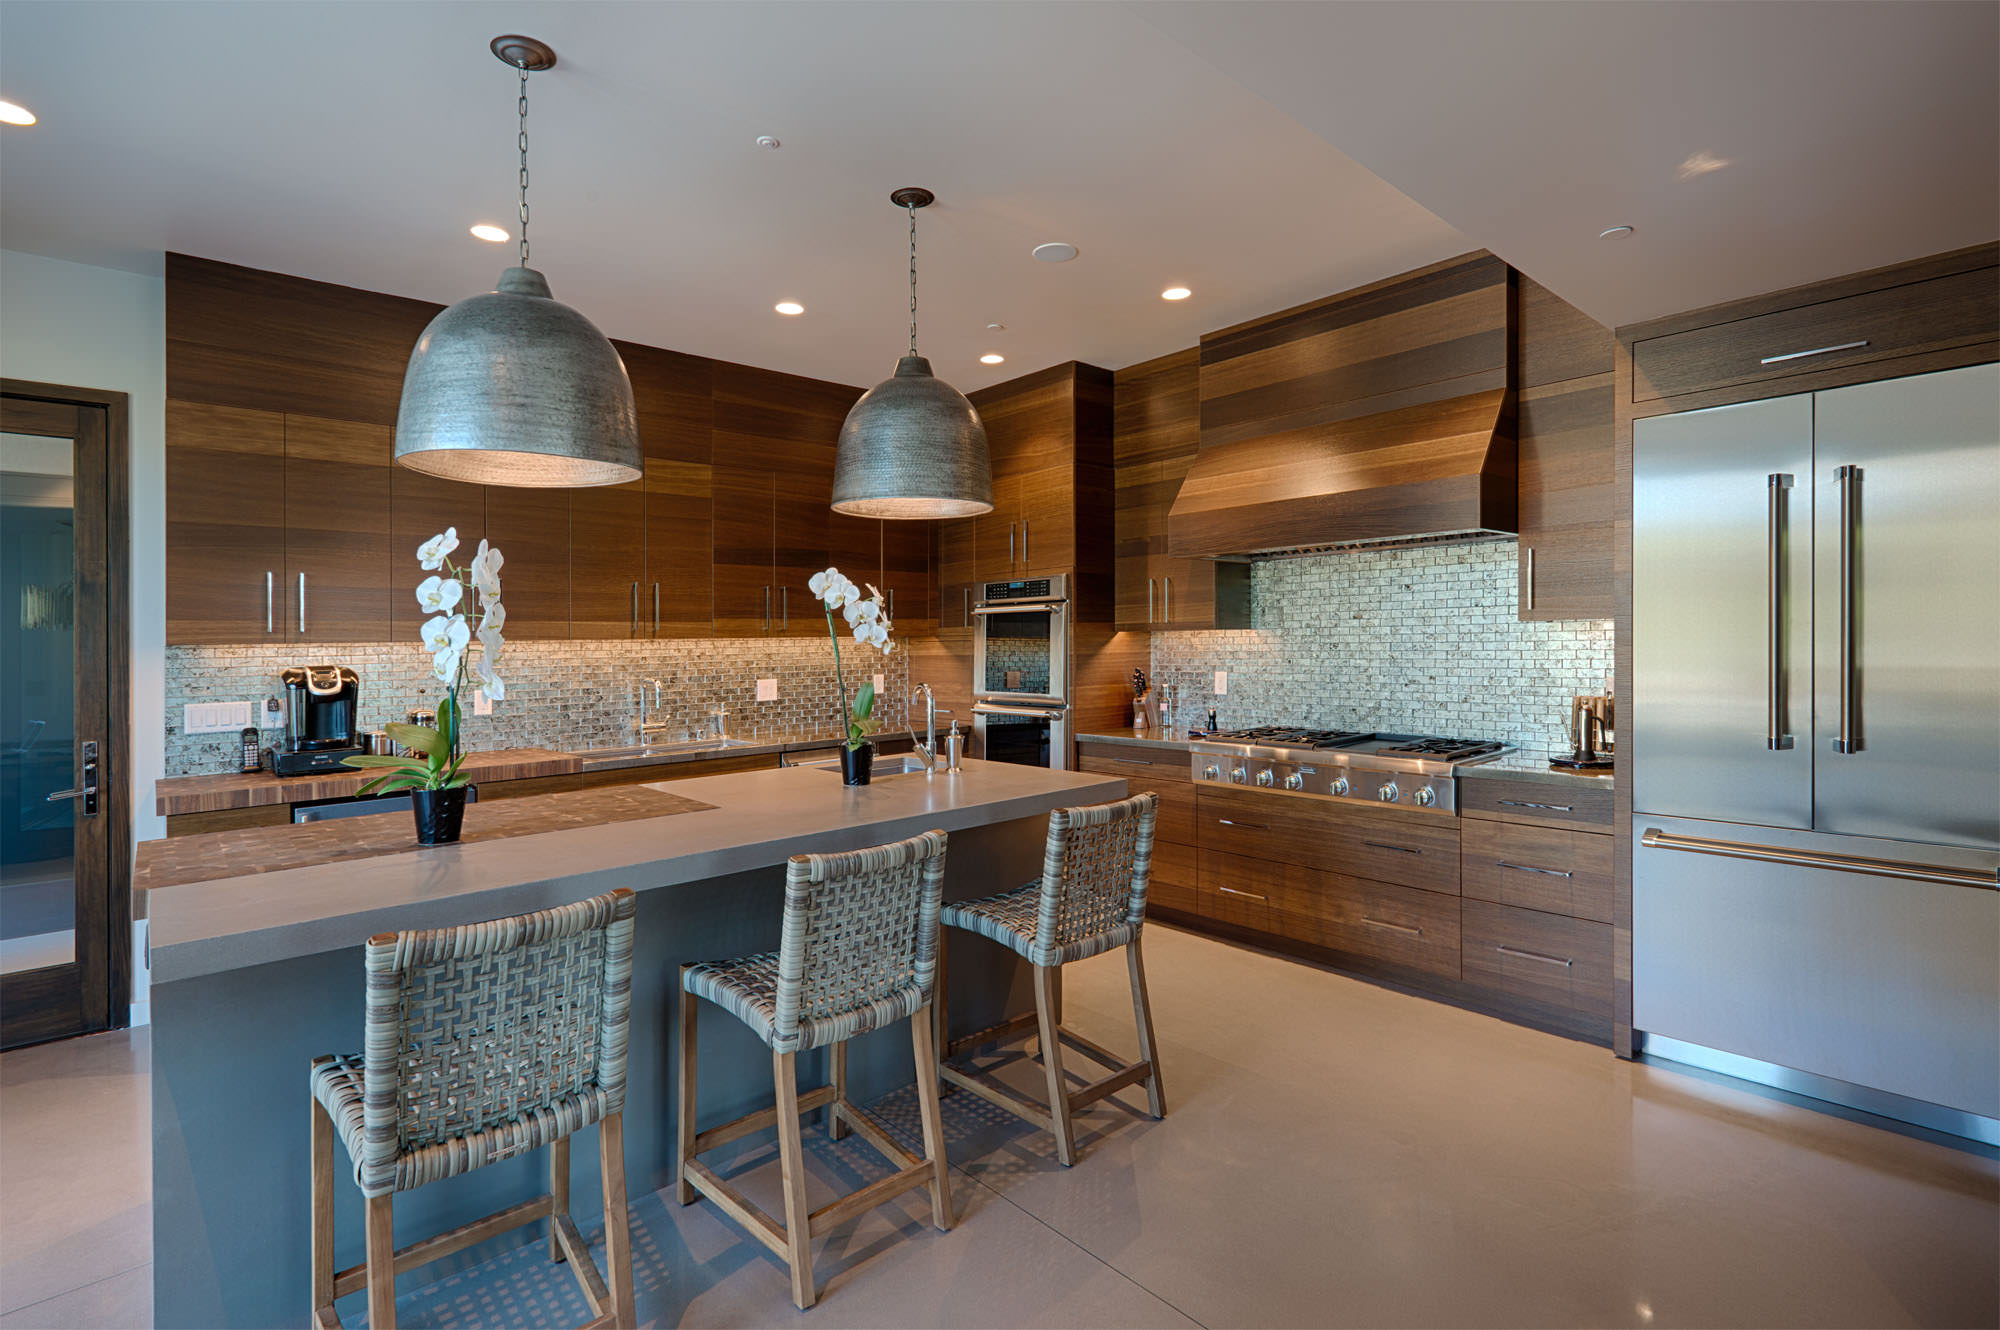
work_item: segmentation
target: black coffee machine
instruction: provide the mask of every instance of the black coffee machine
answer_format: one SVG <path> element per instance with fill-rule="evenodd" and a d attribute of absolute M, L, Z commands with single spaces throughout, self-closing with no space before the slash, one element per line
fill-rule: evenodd
<path fill-rule="evenodd" d="M 352 668 L 329 665 L 309 665 L 284 668 L 279 675 L 287 693 L 287 731 L 283 744 L 268 751 L 271 771 L 282 776 L 353 770 L 342 765 L 342 759 L 364 753 L 359 741 L 358 712 L 359 678 Z"/>

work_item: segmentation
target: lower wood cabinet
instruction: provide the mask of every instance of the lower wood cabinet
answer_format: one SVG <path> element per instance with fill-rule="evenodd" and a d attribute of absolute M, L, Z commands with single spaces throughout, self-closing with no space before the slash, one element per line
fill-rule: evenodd
<path fill-rule="evenodd" d="M 1589 786 L 1483 776 L 1459 780 L 1458 797 L 1462 822 L 1474 819 L 1498 820 L 1568 829 L 1612 832 L 1614 793 L 1610 778 Z"/>
<path fill-rule="evenodd" d="M 1200 914 L 1221 922 L 1448 979 L 1459 978 L 1459 902 L 1456 896 L 1322 871 L 1298 865 L 1202 849 L 1199 856 Z"/>
<path fill-rule="evenodd" d="M 1611 1013 L 1611 930 L 1609 924 L 1477 900 L 1463 902 L 1462 924 L 1463 976 L 1466 981 L 1509 996 L 1608 1020 Z"/>
<path fill-rule="evenodd" d="M 1199 846 L 1235 854 L 1277 861 L 1389 883 L 1451 893 L 1459 891 L 1460 857 L 1459 830 L 1456 820 L 1446 816 L 1336 805 L 1323 800 L 1204 785 L 1197 787 Z"/>
<path fill-rule="evenodd" d="M 1462 889 L 1466 897 L 1609 923 L 1612 917 L 1613 839 L 1608 835 L 1469 818 L 1462 828 Z"/>
<path fill-rule="evenodd" d="M 1192 845 L 1155 840 L 1148 894 L 1149 911 L 1155 907 L 1177 911 L 1185 915 L 1199 914 L 1199 895 L 1197 853 Z"/>

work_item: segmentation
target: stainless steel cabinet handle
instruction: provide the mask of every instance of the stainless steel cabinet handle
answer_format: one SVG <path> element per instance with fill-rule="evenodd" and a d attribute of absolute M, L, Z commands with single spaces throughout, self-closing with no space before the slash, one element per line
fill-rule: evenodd
<path fill-rule="evenodd" d="M 1258 824 L 1238 821 L 1226 818 L 1219 818 L 1218 822 L 1223 825 L 1236 826 L 1254 829 L 1266 830 L 1270 829 L 1264 824 Z"/>
<path fill-rule="evenodd" d="M 970 626 L 971 616 L 969 598 L 969 587 L 963 587 L 962 592 L 962 613 L 964 622 L 962 626 Z"/>
<path fill-rule="evenodd" d="M 1029 560 L 1028 546 L 1028 539 L 1029 523 L 1025 518 L 1021 523 L 1021 561 L 1024 566 Z"/>
<path fill-rule="evenodd" d="M 267 634 L 275 631 L 274 616 L 274 572 L 266 570 L 266 628 Z"/>
<path fill-rule="evenodd" d="M 1503 954 L 1536 961 L 1569 969 L 1573 963 L 1571 959 L 1553 956 L 1496 943 L 1495 950 Z"/>
<path fill-rule="evenodd" d="M 1573 871 L 1556 870 L 1519 864 L 1506 861 L 1496 861 L 1496 867 L 1534 874 L 1554 876 L 1568 879 L 1573 877 Z"/>
<path fill-rule="evenodd" d="M 1269 900 L 1266 896 L 1239 890 L 1225 886 L 1218 886 L 1217 890 L 1222 893 L 1263 901 Z"/>
<path fill-rule="evenodd" d="M 1544 803 L 1502 799 L 1497 801 L 1500 805 L 1532 809 L 1552 811 L 1573 811 L 1573 807 L 1568 805 L 1559 805 Z"/>
<path fill-rule="evenodd" d="M 1909 862 L 1676 835 L 1651 827 L 1641 834 L 1642 847 L 1663 849 L 1903 879 L 1990 889 L 2000 888 L 2000 869 L 1961 869 Z"/>
<path fill-rule="evenodd" d="M 887 591 L 887 608 L 890 619 L 893 621 L 895 614 L 895 589 L 892 585 Z"/>
<path fill-rule="evenodd" d="M 1832 743 L 1832 750 L 1843 755 L 1860 751 L 1858 681 L 1856 675 L 1856 549 L 1858 534 L 1861 467 L 1848 465 L 1836 468 L 1835 475 L 1839 488 L 1839 592 L 1838 735 Z"/>
<path fill-rule="evenodd" d="M 1015 524 L 1010 522 L 1008 527 L 1009 533 L 1009 554 L 1010 570 L 1017 561 L 1016 555 L 1015 532 Z"/>
<path fill-rule="evenodd" d="M 50 793 L 46 798 L 46 802 L 58 802 L 68 800 L 82 800 L 82 806 L 80 811 L 82 816 L 95 816 L 98 810 L 99 776 L 98 745 L 96 741 L 86 741 L 81 745 L 82 773 L 80 784 L 71 788 Z"/>
<path fill-rule="evenodd" d="M 1409 854 L 1422 854 L 1422 849 L 1379 842 L 1363 840 L 1362 845 L 1374 848 Z"/>
<path fill-rule="evenodd" d="M 1423 930 L 1419 927 L 1401 924 L 1368 916 L 1361 916 L 1361 922 L 1370 926 L 1399 932 L 1415 936 L 1422 936 Z"/>
<path fill-rule="evenodd" d="M 1784 650 L 1785 607 L 1784 602 L 1784 549 L 1787 521 L 1788 491 L 1793 485 L 1793 475 L 1784 473 L 1772 473 L 1768 477 L 1767 562 L 1767 748 L 1774 751 L 1793 748 L 1794 739 L 1785 729 L 1786 704 Z"/>
<path fill-rule="evenodd" d="M 657 581 L 652 584 L 652 607 L 653 633 L 658 634 L 660 627 L 660 585 Z"/>
<path fill-rule="evenodd" d="M 1525 585 L 1526 609 L 1532 611 L 1535 606 L 1535 581 L 1534 546 L 1527 546 L 1525 550 Z"/>
<path fill-rule="evenodd" d="M 1156 763 L 1149 759 L 1141 759 L 1119 757 L 1115 758 L 1100 759 L 1122 764 L 1141 765 L 1155 765 Z"/>
<path fill-rule="evenodd" d="M 307 617 L 306 604 L 306 574 L 302 571 L 299 575 L 299 604 L 298 627 L 301 634 L 306 632 Z"/>
<path fill-rule="evenodd" d="M 1759 363 L 1765 365 L 1784 362 L 1802 358 L 1848 350 L 1864 348 L 1870 345 L 1868 340 L 1864 339 L 1830 346 L 1775 355 L 1762 358 Z"/>
<path fill-rule="evenodd" d="M 763 588 L 763 599 L 764 603 L 763 614 L 763 631 L 769 632 L 771 624 L 771 589 L 768 585 Z"/>
<path fill-rule="evenodd" d="M 1149 577 L 1147 582 L 1148 590 L 1148 606 L 1147 623 L 1156 622 L 1155 603 L 1155 579 Z"/>
<path fill-rule="evenodd" d="M 1172 623 L 1171 598 L 1171 577 L 1162 577 L 1162 622 Z"/>
<path fill-rule="evenodd" d="M 780 587 L 781 630 L 788 631 L 789 621 L 788 600 L 789 586 Z"/>
<path fill-rule="evenodd" d="M 631 584 L 631 629 L 636 634 L 639 628 L 640 618 L 640 584 L 637 580 Z"/>

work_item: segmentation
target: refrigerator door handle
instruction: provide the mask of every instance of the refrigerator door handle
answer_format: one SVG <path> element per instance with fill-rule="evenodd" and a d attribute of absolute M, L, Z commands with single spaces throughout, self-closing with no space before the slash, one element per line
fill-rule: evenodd
<path fill-rule="evenodd" d="M 1795 481 L 1790 473 L 1772 473 L 1768 475 L 1767 570 L 1767 749 L 1786 750 L 1794 747 L 1794 737 L 1787 732 L 1784 645 L 1785 615 L 1784 593 L 1784 548 L 1787 518 L 1787 492 Z"/>
<path fill-rule="evenodd" d="M 1834 753 L 1849 754 L 1861 751 L 1862 744 L 1858 736 L 1859 697 L 1856 670 L 1856 552 L 1859 518 L 1859 493 L 1862 471 L 1858 466 L 1846 465 L 1836 468 L 1835 476 L 1839 489 L 1839 598 L 1838 733 L 1831 746 Z"/>
<path fill-rule="evenodd" d="M 1918 881 L 1990 889 L 2000 888 L 2000 870 L 1959 869 L 1935 865 L 1823 852 L 1789 849 L 1777 846 L 1683 836 L 1648 827 L 1641 835 L 1641 847 L 1671 850 Z"/>

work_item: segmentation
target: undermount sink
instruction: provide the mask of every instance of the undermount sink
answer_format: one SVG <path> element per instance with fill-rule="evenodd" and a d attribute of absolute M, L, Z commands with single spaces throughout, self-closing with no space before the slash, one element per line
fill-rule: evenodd
<path fill-rule="evenodd" d="M 914 754 L 899 754 L 876 757 L 871 770 L 871 778 L 878 779 L 926 771 L 922 760 Z M 788 764 L 840 774 L 841 761 L 837 751 L 833 756 L 794 762 Z"/>
<path fill-rule="evenodd" d="M 755 741 L 733 738 L 659 742 L 661 741 L 621 746 L 601 747 L 578 750 L 578 755 L 586 759 L 595 759 L 661 756 L 701 752 L 714 752 L 759 746 Z"/>

